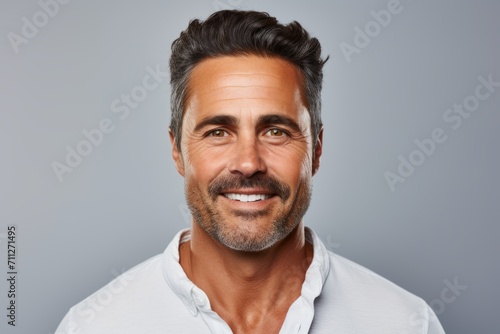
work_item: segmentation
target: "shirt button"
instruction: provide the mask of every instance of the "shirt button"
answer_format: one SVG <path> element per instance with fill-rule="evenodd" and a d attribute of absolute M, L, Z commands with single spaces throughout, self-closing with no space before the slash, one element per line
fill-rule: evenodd
<path fill-rule="evenodd" d="M 205 305 L 206 302 L 205 301 L 204 293 L 202 291 L 198 291 L 195 289 L 194 288 L 191 292 L 191 296 L 193 300 L 196 305 L 201 307 Z"/>

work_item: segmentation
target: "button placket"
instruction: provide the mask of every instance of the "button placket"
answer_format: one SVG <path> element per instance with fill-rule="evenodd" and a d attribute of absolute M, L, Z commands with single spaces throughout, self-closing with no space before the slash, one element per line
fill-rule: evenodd
<path fill-rule="evenodd" d="M 197 307 L 205 309 L 207 307 L 208 303 L 208 299 L 203 291 L 195 287 L 193 287 L 191 291 L 191 296 L 192 300 L 195 304 Z"/>

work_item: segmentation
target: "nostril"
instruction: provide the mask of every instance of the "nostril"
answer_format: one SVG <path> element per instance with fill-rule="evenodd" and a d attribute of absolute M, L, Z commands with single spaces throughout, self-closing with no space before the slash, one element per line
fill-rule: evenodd
<path fill-rule="evenodd" d="M 240 173 L 246 177 L 250 177 L 255 174 L 266 170 L 266 165 L 262 157 L 256 144 L 252 143 L 247 145 L 242 145 L 235 147 L 234 157 L 231 161 L 229 165 L 229 171 L 233 173 Z"/>

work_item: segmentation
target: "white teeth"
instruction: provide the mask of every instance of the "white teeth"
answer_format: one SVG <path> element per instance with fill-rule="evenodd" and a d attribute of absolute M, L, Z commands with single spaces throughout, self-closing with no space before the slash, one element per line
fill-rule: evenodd
<path fill-rule="evenodd" d="M 270 197 L 269 195 L 263 194 L 253 194 L 249 195 L 243 194 L 229 193 L 224 194 L 224 196 L 232 200 L 235 200 L 243 202 L 253 202 L 257 201 L 264 200 Z"/>

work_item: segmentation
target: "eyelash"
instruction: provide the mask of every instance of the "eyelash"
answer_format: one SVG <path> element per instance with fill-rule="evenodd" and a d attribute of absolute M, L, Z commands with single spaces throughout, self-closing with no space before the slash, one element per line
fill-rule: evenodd
<path fill-rule="evenodd" d="M 208 137 L 210 137 L 221 138 L 226 136 L 216 136 L 215 133 L 220 132 L 227 134 L 229 133 L 225 130 L 221 129 L 213 129 L 215 130 L 211 130 L 205 135 Z M 278 131 L 282 133 L 282 135 L 276 137 L 289 136 L 289 133 L 283 129 L 279 128 L 271 128 L 267 130 L 266 129 L 265 134 L 269 133 L 273 131 Z"/>
<path fill-rule="evenodd" d="M 277 137 L 280 137 L 288 135 L 283 129 L 277 128 L 273 128 L 266 131 L 266 135 L 268 133 L 273 133 L 271 132 L 277 131 L 282 133 L 283 134 Z M 272 134 L 271 136 L 273 136 Z"/>
<path fill-rule="evenodd" d="M 228 134 L 227 131 L 220 129 L 216 129 L 209 131 L 207 134 L 207 136 L 219 138 L 221 138 L 225 136 L 219 137 L 221 136 L 215 136 L 214 134 L 217 132 L 221 132 L 227 134 Z"/>

